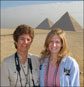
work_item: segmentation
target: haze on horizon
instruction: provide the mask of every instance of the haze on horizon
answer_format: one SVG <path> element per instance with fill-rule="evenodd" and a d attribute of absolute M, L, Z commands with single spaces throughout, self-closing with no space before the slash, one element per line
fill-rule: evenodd
<path fill-rule="evenodd" d="M 29 25 L 34 28 L 38 26 L 45 18 L 48 18 L 54 23 L 59 20 L 62 15 L 63 15 L 68 11 L 71 16 L 83 27 L 83 1 L 59 1 L 43 3 L 42 2 L 44 2 L 46 1 L 42 1 L 40 2 L 42 3 L 33 4 L 33 3 L 30 4 L 29 2 L 29 5 L 27 0 L 27 4 L 23 5 L 17 5 L 13 6 L 13 4 L 9 7 L 4 7 L 6 8 L 1 7 L 1 28 L 14 28 L 18 26 L 20 24 L 25 24 Z M 33 0 L 32 2 L 34 2 Z M 2 4 L 1 5 L 2 7 Z"/>

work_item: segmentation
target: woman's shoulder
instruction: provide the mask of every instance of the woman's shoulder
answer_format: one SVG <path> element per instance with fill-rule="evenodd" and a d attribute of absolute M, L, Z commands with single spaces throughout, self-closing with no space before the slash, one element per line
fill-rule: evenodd
<path fill-rule="evenodd" d="M 73 64 L 75 66 L 79 65 L 78 64 L 75 58 L 71 57 L 72 56 L 67 56 L 64 60 L 64 62 L 68 64 L 69 66 L 69 64 Z"/>
<path fill-rule="evenodd" d="M 40 61 L 42 65 L 43 65 L 47 64 L 48 60 L 48 58 L 43 59 L 45 60 L 40 59 L 42 60 Z"/>
<path fill-rule="evenodd" d="M 76 59 L 74 57 L 68 56 L 67 55 L 66 59 L 73 62 L 76 62 Z"/>
<path fill-rule="evenodd" d="M 3 59 L 2 64 L 3 65 L 9 65 L 14 63 L 14 54 L 11 55 Z"/>
<path fill-rule="evenodd" d="M 30 57 L 32 61 L 40 61 L 40 56 L 33 54 L 29 53 L 28 56 L 29 59 Z"/>
<path fill-rule="evenodd" d="M 29 53 L 28 56 L 28 57 L 33 58 L 40 58 L 40 56 L 37 56 L 39 55 Z"/>
<path fill-rule="evenodd" d="M 3 59 L 3 62 L 7 62 L 13 60 L 14 58 L 14 54 L 11 55 Z"/>
<path fill-rule="evenodd" d="M 37 55 L 29 53 L 28 56 L 28 58 L 30 58 L 34 69 L 35 67 L 36 69 L 39 68 L 40 64 L 40 57 Z"/>

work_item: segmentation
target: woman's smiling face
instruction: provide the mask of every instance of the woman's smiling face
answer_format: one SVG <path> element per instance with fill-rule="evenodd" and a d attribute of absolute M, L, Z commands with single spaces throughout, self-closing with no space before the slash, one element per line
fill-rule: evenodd
<path fill-rule="evenodd" d="M 50 41 L 49 46 L 49 50 L 51 54 L 58 54 L 62 46 L 62 43 L 60 38 L 57 34 L 53 36 Z"/>
<path fill-rule="evenodd" d="M 27 52 L 30 47 L 31 43 L 31 38 L 28 34 L 24 34 L 19 37 L 17 42 L 16 43 L 17 47 L 17 51 L 22 52 Z"/>

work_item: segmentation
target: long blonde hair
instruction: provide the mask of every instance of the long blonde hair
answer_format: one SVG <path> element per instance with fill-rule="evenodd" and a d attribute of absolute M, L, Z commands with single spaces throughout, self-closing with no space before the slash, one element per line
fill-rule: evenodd
<path fill-rule="evenodd" d="M 58 28 L 57 29 L 51 30 L 48 34 L 45 41 L 44 46 L 44 50 L 40 53 L 43 55 L 41 55 L 43 62 L 45 59 L 46 58 L 49 56 L 50 56 L 50 52 L 48 48 L 49 47 L 49 43 L 50 43 L 52 37 L 57 34 L 60 38 L 61 40 L 62 46 L 59 53 L 58 52 L 58 56 L 57 65 L 59 65 L 59 63 L 60 63 L 62 58 L 64 58 L 68 55 L 69 51 L 67 45 L 66 37 L 65 33 L 62 29 Z"/>

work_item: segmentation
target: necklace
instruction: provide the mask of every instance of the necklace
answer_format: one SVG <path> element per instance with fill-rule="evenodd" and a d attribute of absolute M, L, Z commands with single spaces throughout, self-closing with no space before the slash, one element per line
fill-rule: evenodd
<path fill-rule="evenodd" d="M 25 76 L 26 82 L 25 87 L 26 87 L 27 84 L 30 84 L 29 80 L 28 82 L 28 77 L 29 71 L 28 62 L 27 65 L 27 72 L 26 74 L 22 64 L 21 65 L 23 72 Z"/>

